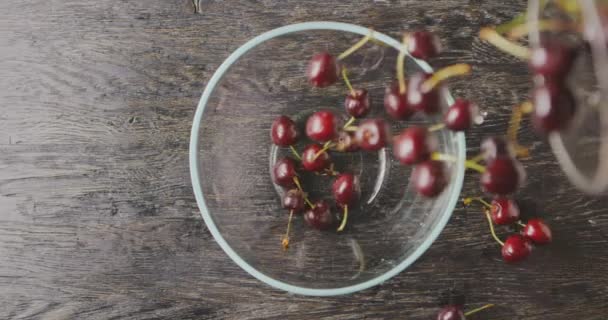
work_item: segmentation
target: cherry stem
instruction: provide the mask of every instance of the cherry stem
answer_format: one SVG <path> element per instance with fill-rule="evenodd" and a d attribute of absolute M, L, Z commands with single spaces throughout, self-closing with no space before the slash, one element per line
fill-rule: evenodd
<path fill-rule="evenodd" d="M 526 60 L 528 60 L 530 56 L 530 50 L 526 47 L 518 44 L 507 39 L 502 36 L 492 28 L 487 27 L 481 29 L 479 33 L 479 37 L 495 46 L 497 48 L 516 57 Z"/>
<path fill-rule="evenodd" d="M 428 128 L 427 130 L 430 132 L 432 132 L 440 130 L 446 127 L 444 123 L 438 123 L 440 124 L 436 124 L 429 127 Z"/>
<path fill-rule="evenodd" d="M 538 31 L 556 31 L 556 32 L 573 30 L 571 31 L 579 31 L 580 28 L 575 24 L 568 23 L 564 23 L 559 21 L 551 20 L 540 20 L 534 27 L 538 29 Z M 507 38 L 511 40 L 516 40 L 521 38 L 529 34 L 530 30 L 530 25 L 527 23 L 523 23 L 513 27 L 507 34 Z"/>
<path fill-rule="evenodd" d="M 488 221 L 491 233 L 493 238 L 502 246 L 504 246 L 504 242 L 501 241 L 496 234 L 494 228 L 492 220 L 490 215 L 489 210 L 485 209 L 484 212 Z"/>
<path fill-rule="evenodd" d="M 345 83 L 349 91 L 352 96 L 355 96 L 355 91 L 350 82 L 347 74 L 348 72 L 346 68 L 344 66 L 342 69 L 342 76 Z"/>
<path fill-rule="evenodd" d="M 477 201 L 483 205 L 485 207 L 489 209 L 492 208 L 492 205 L 480 197 L 469 197 L 463 199 L 463 203 L 466 205 L 470 205 L 473 201 Z"/>
<path fill-rule="evenodd" d="M 293 145 L 291 145 L 289 146 L 291 151 L 296 158 L 300 161 L 303 159 L 301 157 Z"/>
<path fill-rule="evenodd" d="M 303 197 L 305 201 L 309 206 L 312 210 L 313 209 L 315 208 L 314 204 L 311 203 L 303 189 L 299 180 L 298 177 L 294 177 L 293 180 L 299 190 L 303 193 Z"/>
<path fill-rule="evenodd" d="M 469 75 L 471 72 L 471 67 L 469 64 L 461 63 L 451 65 L 443 68 L 437 71 L 428 79 L 423 82 L 421 88 L 422 92 L 429 92 L 435 88 L 439 84 L 443 81 L 451 77 Z"/>
<path fill-rule="evenodd" d="M 343 130 L 349 132 L 354 132 L 358 130 L 358 127 L 356 126 L 352 126 L 352 125 L 348 127 L 344 127 Z"/>
<path fill-rule="evenodd" d="M 355 117 L 351 117 L 346 123 L 343 127 L 343 129 L 346 129 L 353 124 L 356 119 Z"/>
<path fill-rule="evenodd" d="M 494 304 L 487 304 L 483 306 L 472 310 L 465 313 L 465 317 L 467 317 L 478 312 L 494 306 Z"/>
<path fill-rule="evenodd" d="M 359 49 L 364 45 L 371 39 L 373 34 L 373 30 L 370 30 L 370 34 L 367 35 L 352 46 L 337 57 L 338 60 L 342 60 L 344 59 Z"/>
<path fill-rule="evenodd" d="M 469 160 L 473 162 L 477 163 L 482 160 L 484 159 L 484 155 L 483 154 L 479 154 L 470 159 Z"/>
<path fill-rule="evenodd" d="M 433 152 L 431 156 L 432 159 L 435 160 L 450 162 L 457 162 L 458 160 L 455 156 L 447 154 L 437 153 L 439 152 Z M 480 172 L 478 173 L 483 173 L 487 170 L 486 169 L 485 167 L 477 163 L 470 160 L 466 160 L 465 163 L 465 167 Z"/>
<path fill-rule="evenodd" d="M 521 125 L 522 116 L 529 113 L 533 111 L 533 106 L 531 102 L 527 101 L 515 107 L 514 107 L 507 132 L 507 137 L 515 149 L 517 157 L 529 157 L 529 149 L 520 145 L 517 141 L 518 131 Z"/>
<path fill-rule="evenodd" d="M 322 154 L 328 150 L 333 146 L 331 141 L 327 141 L 323 146 L 323 148 L 316 153 L 313 159 L 313 161 L 315 160 Z"/>
<path fill-rule="evenodd" d="M 282 245 L 284 250 L 287 250 L 289 247 L 289 237 L 292 220 L 294 212 L 294 210 L 290 210 L 290 211 L 287 228 L 286 232 L 282 240 Z"/>
<path fill-rule="evenodd" d="M 407 33 L 403 38 L 402 43 L 403 45 L 398 55 L 397 60 L 396 66 L 397 76 L 399 87 L 399 93 L 403 95 L 406 91 L 406 83 L 405 78 L 404 63 L 406 52 L 406 44 L 408 37 Z"/>
<path fill-rule="evenodd" d="M 348 217 L 348 205 L 344 205 L 344 213 L 341 224 L 340 225 L 337 230 L 339 232 L 343 231 L 346 225 Z"/>
<path fill-rule="evenodd" d="M 519 226 L 524 227 L 527 225 L 521 222 L 523 221 L 518 221 L 516 222 Z"/>

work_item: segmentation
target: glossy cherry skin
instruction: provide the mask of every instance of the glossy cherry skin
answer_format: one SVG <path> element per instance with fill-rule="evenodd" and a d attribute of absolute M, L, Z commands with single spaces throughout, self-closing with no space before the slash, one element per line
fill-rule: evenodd
<path fill-rule="evenodd" d="M 323 230 L 330 228 L 334 223 L 334 217 L 331 212 L 329 204 L 325 201 L 322 200 L 314 203 L 314 209 L 307 210 L 304 214 L 304 219 L 308 225 L 316 229 Z"/>
<path fill-rule="evenodd" d="M 524 236 L 536 244 L 546 244 L 552 242 L 552 233 L 550 229 L 547 225 L 542 219 L 538 218 L 534 218 L 529 220 L 526 224 L 522 232 Z"/>
<path fill-rule="evenodd" d="M 393 118 L 397 120 L 406 120 L 410 118 L 416 111 L 410 107 L 407 102 L 407 91 L 403 93 L 399 93 L 399 85 L 396 83 L 385 89 L 384 103 L 385 111 Z"/>
<path fill-rule="evenodd" d="M 355 133 L 351 132 L 341 131 L 336 139 L 334 139 L 335 144 L 334 149 L 340 152 L 354 152 L 359 150 L 358 144 L 356 140 Z"/>
<path fill-rule="evenodd" d="M 515 159 L 504 157 L 498 157 L 487 164 L 485 172 L 481 174 L 481 178 L 480 179 L 483 190 L 486 192 L 498 195 L 505 195 L 513 193 L 522 184 L 525 177 L 525 173 L 522 166 Z"/>
<path fill-rule="evenodd" d="M 412 126 L 403 130 L 401 134 L 396 137 L 393 142 L 393 153 L 395 158 L 401 163 L 405 165 L 410 165 L 429 160 L 432 152 L 437 148 L 437 140 L 430 134 L 426 128 Z"/>
<path fill-rule="evenodd" d="M 341 122 L 333 112 L 325 110 L 321 110 L 314 113 L 307 119 L 306 128 L 306 133 L 309 138 L 315 141 L 320 142 L 325 142 L 334 139 L 338 134 L 338 127 L 340 126 Z"/>
<path fill-rule="evenodd" d="M 531 242 L 529 240 L 518 234 L 516 234 L 508 237 L 504 243 L 504 245 L 502 248 L 502 252 L 503 260 L 510 263 L 522 261 L 530 255 L 532 248 Z"/>
<path fill-rule="evenodd" d="M 577 55 L 577 50 L 573 47 L 558 40 L 552 39 L 543 39 L 539 47 L 531 49 L 531 52 L 529 60 L 529 67 L 533 74 L 544 76 L 547 80 L 558 81 L 564 81 L 566 76 L 570 71 Z"/>
<path fill-rule="evenodd" d="M 461 307 L 459 306 L 450 305 L 445 307 L 438 312 L 437 320 L 466 320 L 466 319 Z"/>
<path fill-rule="evenodd" d="M 444 119 L 444 123 L 447 128 L 453 131 L 464 131 L 468 129 L 473 125 L 474 119 L 477 115 L 478 111 L 477 105 L 467 100 L 463 99 L 456 99 L 456 101 L 450 106 L 445 114 Z"/>
<path fill-rule="evenodd" d="M 545 82 L 544 84 L 536 85 L 532 93 L 532 102 L 534 106 L 532 117 L 533 126 L 541 133 L 548 133 L 554 131 L 561 130 L 567 127 L 574 116 L 576 107 L 575 99 L 571 91 L 565 86 L 556 82 Z"/>
<path fill-rule="evenodd" d="M 440 109 L 438 87 L 434 88 L 427 92 L 423 92 L 421 88 L 423 83 L 432 76 L 432 74 L 419 72 L 412 75 L 409 79 L 407 89 L 407 103 L 411 109 L 423 112 L 427 114 L 436 114 Z"/>
<path fill-rule="evenodd" d="M 491 217 L 494 223 L 498 225 L 506 225 L 511 224 L 519 220 L 520 216 L 520 211 L 518 205 L 513 200 L 503 197 L 498 197 L 493 199 L 491 203 Z"/>
<path fill-rule="evenodd" d="M 295 186 L 294 178 L 297 176 L 296 165 L 294 160 L 286 157 L 278 160 L 273 167 L 273 181 L 278 185 L 285 187 L 291 187 Z"/>
<path fill-rule="evenodd" d="M 443 162 L 439 161 L 429 160 L 424 162 L 417 164 L 412 171 L 411 179 L 414 183 L 415 190 L 420 194 L 427 197 L 434 197 L 440 194 L 444 190 L 448 183 L 446 169 Z"/>
<path fill-rule="evenodd" d="M 349 93 L 345 99 L 344 106 L 347 113 L 351 116 L 357 118 L 363 117 L 369 113 L 370 109 L 370 103 L 369 98 L 368 91 L 364 89 L 355 89 L 354 92 Z"/>
<path fill-rule="evenodd" d="M 511 146 L 504 138 L 500 137 L 488 137 L 483 140 L 480 147 L 481 153 L 484 157 L 484 161 L 488 163 L 491 162 L 498 157 L 502 157 L 513 158 L 515 154 Z"/>
<path fill-rule="evenodd" d="M 298 189 L 291 189 L 284 195 L 283 200 L 283 207 L 295 213 L 300 213 L 304 209 L 305 205 L 304 195 L 303 192 Z"/>
<path fill-rule="evenodd" d="M 343 173 L 338 176 L 334 182 L 332 186 L 332 191 L 334 198 L 336 202 L 339 206 L 350 205 L 354 203 L 358 200 L 360 193 L 360 188 L 359 179 L 350 173 Z"/>
<path fill-rule="evenodd" d="M 323 149 L 320 145 L 316 144 L 312 144 L 307 146 L 304 150 L 302 154 L 302 165 L 305 170 L 310 171 L 321 171 L 329 166 L 331 161 L 328 152 L 322 152 L 317 158 L 316 155 L 319 151 Z"/>
<path fill-rule="evenodd" d="M 274 144 L 280 146 L 284 147 L 292 145 L 296 143 L 299 135 L 297 129 L 295 122 L 286 116 L 278 116 L 274 121 L 272 125 L 271 132 L 271 137 Z"/>
<path fill-rule="evenodd" d="M 407 40 L 407 49 L 411 56 L 420 59 L 427 60 L 436 56 L 440 53 L 441 49 L 439 38 L 432 33 L 427 31 L 417 31 L 408 35 Z"/>
<path fill-rule="evenodd" d="M 355 134 L 356 139 L 361 149 L 368 151 L 376 151 L 381 149 L 385 147 L 391 138 L 391 134 L 389 126 L 381 119 L 369 119 L 364 121 L 359 125 L 357 130 Z"/>
<path fill-rule="evenodd" d="M 336 61 L 335 57 L 326 52 L 322 52 L 314 55 L 309 62 L 306 72 L 307 77 L 311 85 L 315 87 L 325 87 L 330 85 L 336 82 L 338 78 L 339 67 Z"/>

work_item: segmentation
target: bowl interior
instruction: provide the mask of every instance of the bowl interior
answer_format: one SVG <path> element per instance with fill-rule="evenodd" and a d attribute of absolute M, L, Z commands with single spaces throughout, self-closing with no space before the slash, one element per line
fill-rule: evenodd
<path fill-rule="evenodd" d="M 218 71 L 209 84 L 199 106 L 193 129 L 191 157 L 194 189 L 206 223 L 220 245 L 243 268 L 258 278 L 274 286 L 297 293 L 320 295 L 349 293 L 378 283 L 399 272 L 416 259 L 433 241 L 448 220 L 459 195 L 463 178 L 464 136 L 443 130 L 436 132 L 441 152 L 455 155 L 460 161 L 449 165 L 450 184 L 438 198 L 431 200 L 417 196 L 409 180 L 411 168 L 402 166 L 393 160 L 390 148 L 372 153 L 331 153 L 337 171 L 354 173 L 360 178 L 362 191 L 360 204 L 350 210 L 348 228 L 340 233 L 333 230 L 321 232 L 308 227 L 301 216 L 296 216 L 292 227 L 290 248 L 285 252 L 280 245 L 286 229 L 289 214 L 281 206 L 282 189 L 272 183 L 270 169 L 278 158 L 290 155 L 289 149 L 273 147 L 269 136 L 271 123 L 278 115 L 288 115 L 296 121 L 303 136 L 303 125 L 308 115 L 316 110 L 328 109 L 346 117 L 342 107 L 347 87 L 341 82 L 324 89 L 312 88 L 307 82 L 305 71 L 308 60 L 316 52 L 327 51 L 337 55 L 367 33 L 366 29 L 346 24 L 328 23 L 314 24 L 308 23 L 256 38 L 233 54 Z M 344 61 L 348 68 L 353 87 L 369 89 L 372 107 L 371 117 L 386 118 L 383 107 L 384 87 L 394 80 L 397 51 L 394 47 L 369 44 Z M 312 199 L 331 199 L 331 177 L 302 173 L 303 186 Z M 414 124 L 430 125 L 440 120 L 418 115 L 409 121 L 389 121 L 393 132 Z M 406 73 L 430 70 L 428 66 L 408 57 L 406 64 Z M 451 99 L 445 88 L 442 93 L 443 108 Z M 301 151 L 309 142 L 305 138 L 295 147 Z M 383 35 L 376 35 L 395 46 L 397 42 Z"/>

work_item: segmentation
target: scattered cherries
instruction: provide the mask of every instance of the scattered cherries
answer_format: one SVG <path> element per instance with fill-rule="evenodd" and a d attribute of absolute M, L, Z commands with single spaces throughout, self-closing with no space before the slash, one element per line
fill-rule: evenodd
<path fill-rule="evenodd" d="M 325 142 L 334 139 L 338 134 L 338 128 L 340 124 L 339 120 L 333 112 L 325 110 L 314 112 L 309 118 L 306 123 L 306 135 L 314 141 L 321 142 Z"/>
<path fill-rule="evenodd" d="M 473 124 L 477 116 L 478 110 L 477 105 L 467 100 L 463 99 L 457 99 L 448 109 L 444 117 L 445 126 L 449 129 L 453 131 L 464 131 L 469 129 Z"/>
<path fill-rule="evenodd" d="M 311 85 L 315 87 L 326 87 L 336 82 L 338 78 L 339 68 L 335 57 L 330 54 L 326 52 L 322 52 L 317 54 L 313 56 L 309 62 L 306 72 L 307 77 Z"/>
<path fill-rule="evenodd" d="M 365 89 L 353 89 L 353 91 L 348 94 L 345 99 L 344 106 L 347 113 L 351 116 L 356 118 L 360 118 L 365 116 L 369 113 L 370 109 L 370 105 L 368 91 Z"/>
<path fill-rule="evenodd" d="M 427 60 L 436 56 L 440 53 L 441 49 L 440 41 L 438 37 L 432 33 L 427 31 L 415 31 L 407 36 L 407 49 L 410 55 L 416 58 L 420 59 Z"/>
<path fill-rule="evenodd" d="M 295 124 L 293 120 L 286 116 L 280 116 L 275 119 L 272 125 L 271 132 L 271 136 L 272 140 L 275 145 L 284 147 L 294 145 L 297 141 L 299 136 L 298 131 Z"/>
<path fill-rule="evenodd" d="M 362 122 L 359 126 L 357 130 L 355 135 L 361 149 L 368 151 L 375 151 L 379 150 L 383 148 L 388 144 L 391 137 L 391 133 L 388 125 L 384 120 L 380 119 L 369 119 Z"/>
<path fill-rule="evenodd" d="M 325 201 L 322 200 L 315 203 L 313 208 L 308 209 L 304 214 L 304 219 L 309 226 L 316 229 L 320 230 L 324 230 L 330 228 L 334 223 L 334 218 L 332 214 L 330 209 L 330 205 Z"/>
<path fill-rule="evenodd" d="M 527 258 L 530 254 L 532 250 L 532 245 L 530 241 L 526 238 L 518 234 L 516 234 L 508 237 L 504 243 L 502 250 L 502 256 L 504 261 L 510 263 L 518 262 L 523 260 Z"/>
<path fill-rule="evenodd" d="M 427 128 L 413 126 L 403 130 L 401 134 L 395 137 L 393 144 L 393 151 L 394 157 L 404 165 L 411 165 L 425 161 L 430 159 L 432 152 L 434 152 L 437 146 L 437 140 L 429 133 Z"/>

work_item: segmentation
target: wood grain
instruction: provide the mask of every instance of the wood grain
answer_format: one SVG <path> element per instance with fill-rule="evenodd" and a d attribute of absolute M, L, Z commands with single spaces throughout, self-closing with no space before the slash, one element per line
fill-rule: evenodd
<path fill-rule="evenodd" d="M 605 197 L 588 197 L 570 187 L 546 144 L 524 124 L 522 140 L 533 145 L 533 160 L 525 162 L 530 181 L 518 196 L 528 209 L 546 218 L 554 229 L 556 243 L 536 251 L 530 261 L 513 267 L 502 263 L 486 229 L 485 220 L 478 210 L 459 208 L 438 240 L 410 269 L 382 285 L 350 296 L 325 298 L 294 296 L 270 288 L 241 271 L 219 248 L 202 222 L 190 185 L 187 156 L 191 121 L 200 93 L 216 68 L 229 53 L 260 32 L 290 23 L 314 20 L 344 21 L 369 26 L 395 36 L 404 30 L 427 26 L 443 38 L 448 51 L 435 61 L 438 66 L 464 61 L 474 65 L 474 75 L 467 80 L 453 83 L 453 94 L 473 98 L 492 114 L 486 123 L 467 135 L 470 152 L 475 152 L 482 136 L 504 132 L 511 106 L 526 97 L 530 83 L 525 66 L 474 38 L 479 26 L 504 21 L 526 7 L 523 1 L 500 2 L 480 0 L 406 1 L 195 1 L 189 0 L 149 1 L 4 0 L 0 4 L 0 246 L 0 319 L 432 319 L 446 290 L 454 287 L 464 294 L 470 307 L 492 302 L 500 305 L 475 319 L 605 319 L 608 312 L 608 222 Z M 479 192 L 475 176 L 467 177 L 464 194 Z"/>

